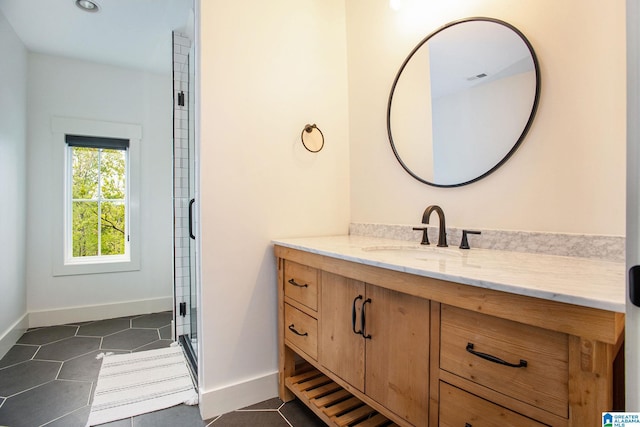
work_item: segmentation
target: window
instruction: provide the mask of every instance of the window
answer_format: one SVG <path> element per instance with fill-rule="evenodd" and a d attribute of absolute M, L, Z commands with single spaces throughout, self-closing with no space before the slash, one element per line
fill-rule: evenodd
<path fill-rule="evenodd" d="M 51 218 L 54 242 L 52 255 L 54 276 L 119 272 L 140 270 L 140 152 L 142 127 L 134 124 L 54 117 L 52 121 L 53 144 L 52 171 L 53 186 Z"/>
<path fill-rule="evenodd" d="M 127 186 L 128 169 L 127 165 L 129 141 L 125 139 L 103 138 L 70 135 L 66 135 L 67 151 L 67 192 L 68 197 L 66 213 L 67 217 L 66 238 L 66 263 L 89 262 L 108 262 L 129 260 L 129 248 Z"/>

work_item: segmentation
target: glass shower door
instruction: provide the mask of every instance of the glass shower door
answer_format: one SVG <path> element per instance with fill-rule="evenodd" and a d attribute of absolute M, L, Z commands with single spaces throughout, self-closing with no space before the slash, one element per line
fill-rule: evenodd
<path fill-rule="evenodd" d="M 188 77 L 189 81 L 188 86 L 188 123 L 189 127 L 188 136 L 188 180 L 190 204 L 190 220 L 189 253 L 189 314 L 190 326 L 189 337 L 194 355 L 197 361 L 198 341 L 198 333 L 197 320 L 198 316 L 197 269 L 197 242 L 195 234 L 196 224 L 196 169 L 195 128 L 195 99 L 194 46 L 192 45 L 188 57 Z"/>
<path fill-rule="evenodd" d="M 175 333 L 190 363 L 195 380 L 197 376 L 198 358 L 198 311 L 199 307 L 198 292 L 198 242 L 197 161 L 197 145 L 195 141 L 195 86 L 194 59 L 195 51 L 193 43 L 187 35 L 173 32 L 174 60 L 174 226 L 174 287 L 175 309 Z"/>

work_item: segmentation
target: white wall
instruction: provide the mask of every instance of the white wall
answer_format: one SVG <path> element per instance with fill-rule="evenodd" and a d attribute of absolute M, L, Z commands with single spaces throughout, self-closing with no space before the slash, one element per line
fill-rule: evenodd
<path fill-rule="evenodd" d="M 126 302 L 148 300 L 151 308 L 155 302 L 169 303 L 163 309 L 171 309 L 173 272 L 172 255 L 172 80 L 170 75 L 160 75 L 39 54 L 30 53 L 29 59 L 28 118 L 29 122 L 28 175 L 28 198 L 27 267 L 28 311 L 33 312 L 45 312 L 36 317 L 39 324 L 60 320 L 59 315 L 68 316 L 72 307 L 105 306 L 105 310 L 76 311 L 77 316 L 95 316 L 124 315 L 121 310 L 131 310 Z M 53 116 L 135 124 L 142 125 L 141 158 L 141 270 L 132 272 L 52 277 L 53 232 L 62 225 L 54 224 L 49 213 L 53 197 L 63 197 L 52 190 L 56 188 L 52 183 L 53 169 L 63 165 L 52 164 L 53 142 L 50 120 Z"/>
<path fill-rule="evenodd" d="M 0 13 L 0 74 L 0 152 L 0 197 L 2 207 L 0 211 L 0 257 L 2 264 L 0 271 L 0 289 L 2 293 L 0 300 L 0 359 L 21 334 L 21 320 L 26 314 L 25 258 L 26 210 L 26 131 L 27 121 L 26 98 L 27 51 L 3 15 Z"/>
<path fill-rule="evenodd" d="M 604 3 L 596 0 L 525 0 L 515 3 L 510 0 L 452 0 L 445 2 L 429 2 L 422 0 L 403 0 L 401 11 L 390 11 L 387 0 L 347 0 L 346 4 L 349 83 L 349 117 L 351 157 L 351 221 L 358 222 L 413 224 L 419 222 L 426 205 L 439 204 L 445 210 L 448 225 L 456 227 L 624 235 L 625 221 L 625 3 L 619 0 Z M 542 91 L 538 113 L 530 132 L 518 151 L 504 166 L 487 178 L 463 188 L 440 189 L 421 184 L 405 173 L 394 157 L 386 136 L 386 104 L 393 79 L 402 62 L 413 47 L 429 33 L 449 21 L 472 16 L 487 16 L 504 20 L 518 27 L 532 43 L 541 64 Z"/>
<path fill-rule="evenodd" d="M 202 248 L 202 308 L 201 411 L 205 417 L 276 395 L 277 347 L 276 321 L 277 316 L 276 267 L 270 240 L 278 237 L 347 233 L 349 220 L 349 154 L 344 0 L 273 0 L 268 2 L 247 0 L 206 0 L 201 3 L 201 78 L 200 201 Z M 316 154 L 305 151 L 300 141 L 300 135 L 306 123 L 316 123 L 325 136 L 324 150 Z"/>

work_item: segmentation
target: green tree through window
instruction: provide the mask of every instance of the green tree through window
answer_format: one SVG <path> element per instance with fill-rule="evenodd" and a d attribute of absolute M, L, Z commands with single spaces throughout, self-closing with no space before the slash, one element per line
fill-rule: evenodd
<path fill-rule="evenodd" d="M 126 170 L 127 154 L 125 150 L 70 146 L 72 163 L 71 190 L 71 244 L 73 257 L 82 257 L 116 255 L 124 255 L 126 251 L 126 241 L 127 237 L 126 224 L 127 213 L 126 206 Z"/>

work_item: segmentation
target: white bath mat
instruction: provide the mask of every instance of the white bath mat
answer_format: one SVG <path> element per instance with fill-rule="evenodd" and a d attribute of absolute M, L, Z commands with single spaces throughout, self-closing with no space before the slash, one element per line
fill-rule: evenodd
<path fill-rule="evenodd" d="M 163 409 L 184 403 L 193 405 L 197 404 L 198 396 L 193 384 L 182 349 L 178 346 L 129 354 L 104 355 L 87 426 L 92 426 Z"/>

